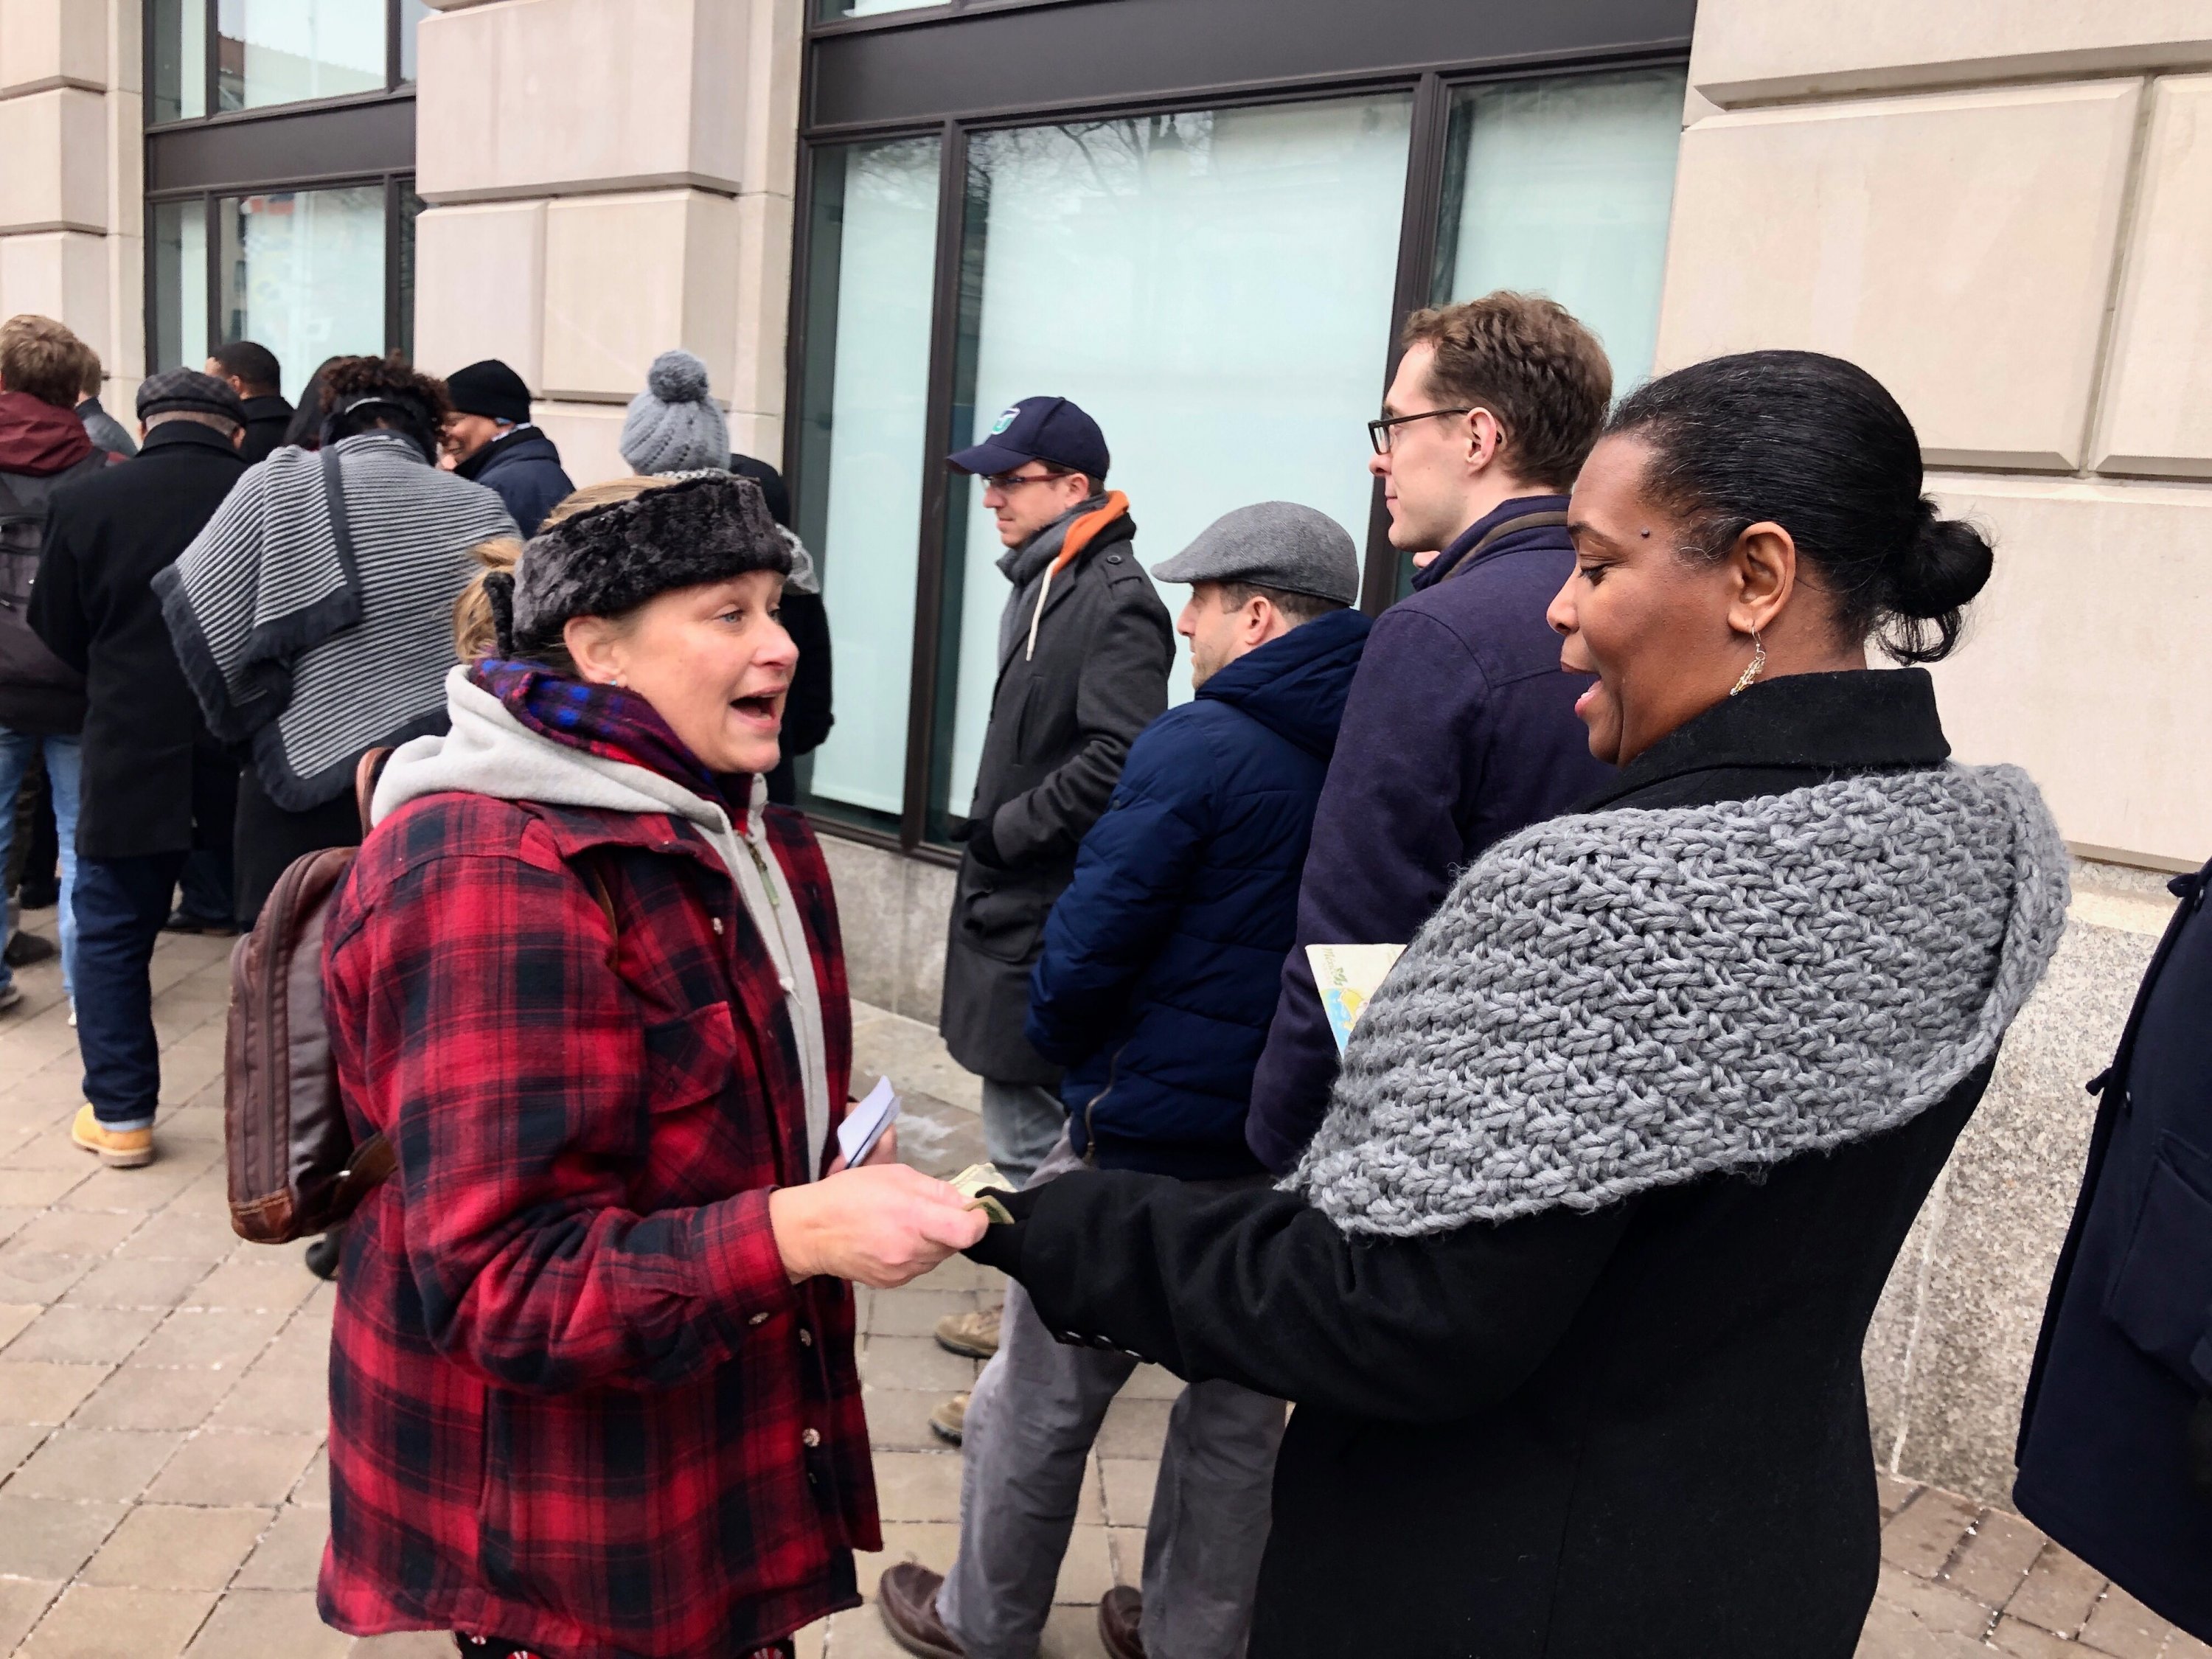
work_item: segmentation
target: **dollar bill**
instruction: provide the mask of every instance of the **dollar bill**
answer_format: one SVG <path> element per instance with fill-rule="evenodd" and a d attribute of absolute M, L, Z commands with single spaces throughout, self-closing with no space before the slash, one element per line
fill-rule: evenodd
<path fill-rule="evenodd" d="M 1014 1184 L 990 1163 L 974 1164 L 950 1179 L 950 1183 L 970 1200 L 966 1207 L 982 1210 L 993 1224 L 1012 1224 L 1014 1218 L 987 1188 L 1012 1192 Z"/>

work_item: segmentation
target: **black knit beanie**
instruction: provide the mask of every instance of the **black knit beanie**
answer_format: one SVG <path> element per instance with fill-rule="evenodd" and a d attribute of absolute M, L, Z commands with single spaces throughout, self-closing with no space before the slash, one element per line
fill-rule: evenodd
<path fill-rule="evenodd" d="M 758 570 L 789 574 L 792 558 L 754 481 L 715 472 L 651 489 L 631 499 L 582 512 L 546 529 L 528 542 L 514 572 L 509 635 L 501 649 L 538 650 L 560 641 L 565 623 L 573 617 L 617 617 L 670 590 L 720 581 Z"/>

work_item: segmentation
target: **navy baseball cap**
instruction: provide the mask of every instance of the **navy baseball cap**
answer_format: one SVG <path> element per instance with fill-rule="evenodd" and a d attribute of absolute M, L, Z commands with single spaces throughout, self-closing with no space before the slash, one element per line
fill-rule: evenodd
<path fill-rule="evenodd" d="M 947 464 L 955 470 L 985 476 L 1009 471 L 1031 460 L 1043 461 L 1064 471 L 1081 472 L 1095 482 L 1103 480 L 1110 464 L 1109 451 L 1097 423 L 1071 400 L 1059 397 L 1026 398 L 1000 413 L 982 442 L 949 456 Z"/>

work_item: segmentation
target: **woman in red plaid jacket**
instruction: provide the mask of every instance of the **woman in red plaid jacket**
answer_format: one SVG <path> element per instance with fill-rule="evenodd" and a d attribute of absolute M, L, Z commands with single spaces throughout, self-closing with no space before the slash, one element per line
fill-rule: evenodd
<path fill-rule="evenodd" d="M 889 1160 L 848 1171 L 828 1158 L 830 1122 L 847 1100 L 850 1007 L 828 871 L 803 819 L 762 802 L 795 654 L 774 612 L 789 557 L 752 482 L 716 473 L 665 484 L 548 526 L 514 573 L 485 579 L 502 648 L 449 678 L 450 733 L 402 747 L 378 785 L 370 834 L 328 921 L 325 977 L 337 1071 L 356 1135 L 381 1130 L 398 1150 L 398 1173 L 368 1200 L 346 1236 L 331 1358 L 331 1539 L 319 1578 L 323 1618 L 348 1633 L 450 1629 L 467 1654 L 573 1659 L 700 1659 L 787 1652 L 791 1632 L 858 1599 L 852 1551 L 881 1548 L 845 1280 L 897 1285 L 980 1237 L 984 1223 L 951 1187 Z"/>

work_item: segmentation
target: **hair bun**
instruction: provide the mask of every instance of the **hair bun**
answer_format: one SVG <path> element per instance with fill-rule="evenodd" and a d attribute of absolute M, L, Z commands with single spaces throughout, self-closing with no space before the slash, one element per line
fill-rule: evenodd
<path fill-rule="evenodd" d="M 1942 517 L 1935 501 L 1924 496 L 1918 501 L 1917 525 L 1911 542 L 1888 562 L 1888 608 L 1903 617 L 1933 621 L 1961 609 L 1981 592 L 1991 574 L 1994 556 L 1989 538 L 1969 522 Z"/>
<path fill-rule="evenodd" d="M 696 356 L 682 349 L 671 349 L 654 358 L 647 374 L 647 387 L 654 398 L 665 404 L 697 404 L 706 402 L 710 388 L 707 365 Z"/>

